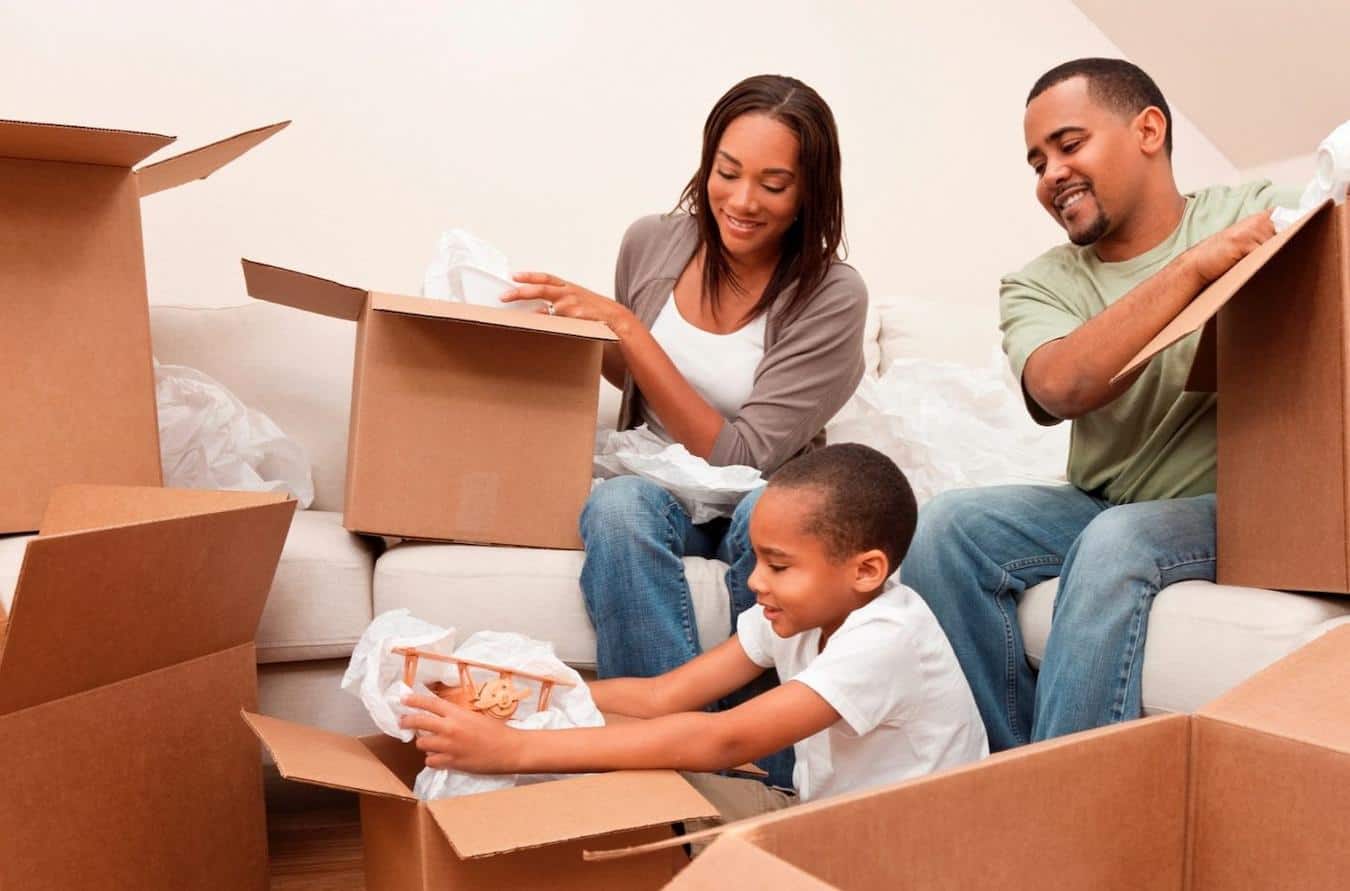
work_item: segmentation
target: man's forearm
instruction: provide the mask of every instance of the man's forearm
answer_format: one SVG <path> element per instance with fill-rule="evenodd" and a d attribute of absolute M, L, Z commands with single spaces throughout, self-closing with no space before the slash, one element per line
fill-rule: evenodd
<path fill-rule="evenodd" d="M 1023 377 L 1029 392 L 1039 405 L 1058 418 L 1073 419 L 1110 403 L 1133 384 L 1135 374 L 1112 384 L 1111 379 L 1142 349 L 1208 284 L 1197 269 L 1188 253 L 1183 253 L 1158 272 L 1068 335 L 1037 350 L 1028 361 Z"/>

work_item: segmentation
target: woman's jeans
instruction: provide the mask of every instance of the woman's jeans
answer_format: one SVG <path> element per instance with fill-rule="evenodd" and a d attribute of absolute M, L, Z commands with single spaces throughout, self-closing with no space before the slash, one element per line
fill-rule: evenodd
<path fill-rule="evenodd" d="M 756 563 L 748 538 L 748 520 L 762 488 L 743 498 L 731 518 L 695 525 L 673 496 L 657 484 L 635 476 L 619 476 L 597 486 L 586 503 L 579 522 L 586 555 L 580 581 L 589 617 L 596 631 L 598 677 L 655 677 L 680 666 L 702 653 L 689 585 L 681 558 L 688 556 L 719 559 L 728 565 L 725 579 L 730 598 L 732 635 L 738 615 L 756 602 L 746 583 Z M 773 785 L 791 788 L 792 749 L 759 760 Z M 767 671 L 763 678 L 723 700 L 719 707 L 730 707 L 776 684 L 776 673 Z"/>
<path fill-rule="evenodd" d="M 1149 612 L 1160 589 L 1182 580 L 1215 578 L 1215 499 L 1213 495 L 1115 506 L 1070 486 L 1004 486 L 946 492 L 922 508 L 915 537 L 902 566 L 902 580 L 925 598 L 951 641 L 973 691 L 994 751 L 1140 716 L 1141 678 Z M 1016 605 L 1024 590 L 1058 575 L 1060 581 L 1039 678 L 1026 659 Z"/>

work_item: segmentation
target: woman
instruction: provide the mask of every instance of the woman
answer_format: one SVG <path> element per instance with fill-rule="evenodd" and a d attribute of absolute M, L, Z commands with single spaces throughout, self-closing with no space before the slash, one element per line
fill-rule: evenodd
<path fill-rule="evenodd" d="M 790 458 L 824 442 L 823 426 L 851 395 L 864 373 L 862 337 L 868 295 L 858 272 L 837 259 L 844 235 L 839 143 L 832 113 L 818 93 L 794 78 L 764 74 L 742 81 L 720 98 L 705 123 L 701 162 L 674 213 L 637 220 L 624 236 L 616 271 L 616 301 L 542 272 L 515 276 L 522 284 L 505 300 L 544 299 L 556 315 L 602 321 L 619 337 L 604 353 L 604 377 L 623 389 L 620 430 L 646 423 L 651 430 L 716 465 L 749 464 L 767 475 Z M 733 620 L 756 600 L 745 584 L 755 563 L 746 532 L 754 497 L 745 498 L 731 518 L 695 526 L 675 499 L 658 485 L 637 477 L 619 477 L 597 486 L 582 513 L 581 530 L 587 553 L 580 583 L 597 636 L 599 677 L 660 675 L 701 652 L 683 556 L 717 557 L 731 565 L 726 578 Z"/>

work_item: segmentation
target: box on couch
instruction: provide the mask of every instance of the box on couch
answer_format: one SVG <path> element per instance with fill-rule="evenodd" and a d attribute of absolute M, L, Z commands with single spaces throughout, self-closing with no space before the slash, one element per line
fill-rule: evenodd
<path fill-rule="evenodd" d="M 360 792 L 366 889 L 537 889 L 591 891 L 604 888 L 656 889 L 668 882 L 688 859 L 678 847 L 603 863 L 585 863 L 581 850 L 586 843 L 635 844 L 672 837 L 672 822 L 716 816 L 717 810 L 674 771 L 624 771 L 586 775 L 436 801 L 420 801 L 410 792 L 425 756 L 414 746 L 383 735 L 355 738 L 248 712 L 245 719 L 272 754 L 283 778 Z"/>
<path fill-rule="evenodd" d="M 284 122 L 261 128 L 138 169 L 133 166 L 173 141 L 173 137 L 137 132 L 0 120 L 0 290 L 4 303 L 0 332 L 0 423 L 0 533 L 36 531 L 53 486 L 69 483 L 162 484 L 139 199 L 209 175 L 288 125 Z"/>
<path fill-rule="evenodd" d="M 248 293 L 257 299 L 357 322 L 343 523 L 349 531 L 406 538 L 580 550 L 578 519 L 590 488 L 603 346 L 617 338 L 601 323 L 364 290 L 246 259 L 243 264 Z"/>
<path fill-rule="evenodd" d="M 1350 594 L 1350 373 L 1350 207 L 1327 203 L 1256 249 L 1196 297 L 1118 376 L 1127 375 L 1166 347 L 1205 327 L 1187 388 L 1218 391 L 1217 582 L 1225 585 Z"/>
<path fill-rule="evenodd" d="M 38 537 L 29 541 L 7 623 L 0 623 L 0 746 L 5 770 L 0 785 L 0 889 L 143 888 L 266 889 L 268 883 L 262 777 L 256 743 L 238 720 L 238 709 L 256 704 L 254 637 L 295 506 L 284 494 L 188 491 L 117 486 L 71 486 L 55 489 Z"/>
<path fill-rule="evenodd" d="M 994 755 L 983 762 L 899 785 L 816 803 L 732 825 L 668 887 L 683 889 L 865 889 L 1068 888 L 1209 891 L 1343 887 L 1350 870 L 1350 717 L 1344 685 L 1350 674 L 1350 627 L 1337 628 L 1191 715 L 1150 718 L 1074 735 Z M 611 850 L 587 856 L 609 858 L 625 853 Z M 635 849 L 649 853 L 658 843 Z"/>

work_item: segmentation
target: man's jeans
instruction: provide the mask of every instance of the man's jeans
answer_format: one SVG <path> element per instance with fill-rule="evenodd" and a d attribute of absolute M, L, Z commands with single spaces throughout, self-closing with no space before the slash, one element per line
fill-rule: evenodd
<path fill-rule="evenodd" d="M 1072 487 L 1008 486 L 946 492 L 922 508 L 914 541 L 902 565 L 902 580 L 927 600 L 951 642 L 972 688 L 994 751 L 1140 716 L 1141 676 L 1149 612 L 1158 590 L 1182 580 L 1215 578 L 1215 499 L 1213 495 L 1115 506 Z M 1026 589 L 1055 576 L 1061 577 L 1039 679 L 1027 661 L 1017 617 L 1017 600 Z"/>
<path fill-rule="evenodd" d="M 580 580 L 586 607 L 597 636 L 598 677 L 652 677 L 673 670 L 702 653 L 689 585 L 681 558 L 688 556 L 715 558 L 729 564 L 725 579 L 730 598 L 731 626 L 727 631 L 734 635 L 737 616 L 756 602 L 746 583 L 756 564 L 748 535 L 749 516 L 763 488 L 745 496 L 731 517 L 696 526 L 673 496 L 657 484 L 635 476 L 619 476 L 597 486 L 586 503 L 579 522 L 586 555 Z M 792 749 L 759 760 L 773 785 L 792 788 Z M 768 671 L 764 677 L 721 702 L 726 709 L 776 684 L 776 674 Z"/>

